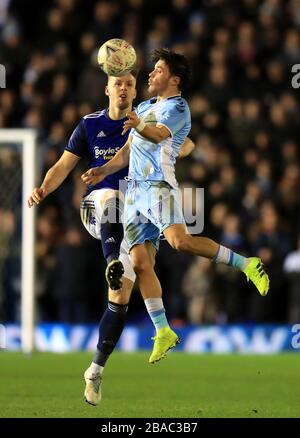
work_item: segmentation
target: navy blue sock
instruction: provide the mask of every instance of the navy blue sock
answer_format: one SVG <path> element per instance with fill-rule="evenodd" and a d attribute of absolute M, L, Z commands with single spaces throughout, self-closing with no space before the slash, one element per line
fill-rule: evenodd
<path fill-rule="evenodd" d="M 120 246 L 123 239 L 124 232 L 123 231 L 123 226 L 120 209 L 120 200 L 117 198 L 110 198 L 105 204 L 101 221 L 101 227 L 100 231 L 102 248 L 104 256 L 108 263 L 119 258 L 120 252 Z"/>
<path fill-rule="evenodd" d="M 113 351 L 120 337 L 123 330 L 125 324 L 128 305 L 122 305 L 114 303 L 109 300 L 108 306 L 101 319 L 99 327 L 99 335 L 96 354 L 93 360 L 93 362 L 103 367 L 104 367 L 106 362 L 110 355 Z"/>

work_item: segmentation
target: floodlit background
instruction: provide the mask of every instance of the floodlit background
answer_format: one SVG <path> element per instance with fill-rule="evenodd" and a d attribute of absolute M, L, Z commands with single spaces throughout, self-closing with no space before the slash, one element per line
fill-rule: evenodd
<path fill-rule="evenodd" d="M 163 241 L 157 260 L 157 268 L 164 292 L 164 300 L 168 318 L 181 339 L 178 348 L 159 364 L 150 367 L 148 359 L 153 329 L 138 290 L 132 296 L 125 330 L 105 369 L 102 404 L 95 409 L 83 403 L 83 373 L 90 363 L 97 341 L 99 320 L 106 306 L 107 288 L 103 275 L 105 266 L 99 243 L 89 236 L 79 220 L 79 204 L 84 189 L 79 177 L 87 165 L 83 162 L 54 194 L 37 208 L 36 239 L 36 316 L 35 346 L 38 351 L 30 357 L 13 350 L 20 350 L 21 260 L 22 201 L 22 144 L 2 142 L 0 129 L 0 417 L 142 417 L 146 418 L 259 417 L 299 417 L 300 398 L 296 383 L 299 379 L 300 330 L 300 182 L 299 152 L 300 132 L 300 81 L 297 75 L 300 62 L 300 0 L 119 0 L 0 0 L 0 63 L 6 69 L 6 88 L 0 89 L 0 128 L 32 128 L 37 132 L 38 172 L 39 180 L 61 155 L 71 133 L 83 115 L 105 107 L 108 103 L 103 91 L 107 79 L 96 64 L 97 47 L 110 38 L 121 37 L 131 42 L 137 50 L 140 67 L 136 104 L 147 98 L 146 83 L 150 68 L 148 54 L 153 48 L 166 46 L 185 54 L 191 62 L 193 76 L 186 94 L 192 114 L 192 129 L 190 136 L 197 145 L 192 155 L 177 163 L 177 177 L 182 187 L 203 187 L 205 191 L 204 234 L 241 253 L 261 257 L 270 275 L 271 287 L 268 297 L 262 298 L 240 273 L 200 258 L 177 253 Z"/>
<path fill-rule="evenodd" d="M 240 273 L 223 266 L 215 266 L 205 259 L 177 253 L 163 241 L 157 260 L 157 269 L 163 288 L 167 316 L 175 327 L 196 326 L 194 346 L 183 345 L 186 350 L 217 349 L 215 340 L 225 352 L 247 348 L 265 351 L 291 348 L 291 327 L 282 325 L 300 323 L 300 235 L 299 100 L 300 90 L 292 87 L 292 66 L 300 61 L 300 2 L 296 0 L 245 0 L 241 1 L 141 0 L 114 1 L 72 0 L 2 0 L 0 4 L 0 62 L 5 66 L 7 89 L 0 89 L 0 128 L 29 127 L 38 132 L 39 182 L 47 170 L 60 156 L 72 131 L 82 116 L 108 105 L 104 90 L 106 77 L 96 64 L 97 48 L 108 39 L 121 36 L 131 42 L 137 50 L 140 67 L 136 104 L 147 97 L 147 76 L 151 68 L 147 55 L 153 48 L 166 46 L 186 55 L 192 65 L 193 77 L 186 94 L 192 114 L 192 129 L 190 136 L 197 145 L 192 155 L 177 163 L 177 176 L 182 187 L 203 187 L 205 191 L 205 224 L 203 233 L 240 253 L 262 257 L 271 279 L 271 289 L 267 298 L 262 298 Z M 79 177 L 87 163 L 82 163 L 55 193 L 38 208 L 36 253 L 37 261 L 37 323 L 97 324 L 106 306 L 106 285 L 103 272 L 105 266 L 99 243 L 89 236 L 79 220 L 79 204 L 84 189 Z M 0 144 L 0 322 L 7 323 L 8 344 L 12 349 L 19 346 L 18 324 L 20 317 L 21 161 L 19 148 Z M 75 333 L 71 341 L 66 327 L 44 326 L 37 341 L 41 348 L 64 351 L 73 348 L 94 348 L 93 327 L 82 326 L 79 339 Z M 138 291 L 133 295 L 128 316 L 129 329 L 122 341 L 124 349 L 150 348 L 138 327 L 145 327 L 150 321 Z M 257 334 L 255 323 L 281 323 L 281 335 L 268 328 Z M 203 324 L 217 324 L 209 331 L 200 331 Z M 239 324 L 235 332 L 219 324 Z M 254 324 L 246 329 L 242 323 Z M 224 342 L 220 341 L 219 332 L 224 336 Z"/>

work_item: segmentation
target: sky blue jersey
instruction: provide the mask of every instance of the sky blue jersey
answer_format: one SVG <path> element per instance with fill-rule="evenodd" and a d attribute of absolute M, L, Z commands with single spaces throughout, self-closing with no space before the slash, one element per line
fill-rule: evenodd
<path fill-rule="evenodd" d="M 113 120 L 108 117 L 108 110 L 106 109 L 84 116 L 73 132 L 65 149 L 79 157 L 84 157 L 88 159 L 89 164 L 89 168 L 102 166 L 115 156 L 115 155 L 125 144 L 128 138 L 129 132 L 122 136 L 123 125 L 127 118 L 117 120 Z M 115 173 L 106 177 L 104 180 L 97 184 L 88 186 L 85 196 L 95 189 L 106 188 L 110 188 L 115 190 L 119 190 L 119 181 L 124 179 L 128 174 L 128 169 L 127 167 Z"/>
<path fill-rule="evenodd" d="M 142 102 L 137 108 L 137 114 L 140 119 L 148 125 L 155 125 L 158 123 L 165 126 L 170 132 L 170 137 L 157 144 L 154 143 L 140 135 L 136 130 L 132 129 L 131 134 L 133 138 L 131 147 L 129 169 L 129 175 L 133 180 L 142 181 L 166 181 L 173 187 L 177 187 L 177 182 L 175 176 L 175 163 L 181 146 L 190 131 L 191 125 L 191 120 L 190 111 L 186 100 L 179 96 L 173 96 L 159 101 L 155 98 Z"/>

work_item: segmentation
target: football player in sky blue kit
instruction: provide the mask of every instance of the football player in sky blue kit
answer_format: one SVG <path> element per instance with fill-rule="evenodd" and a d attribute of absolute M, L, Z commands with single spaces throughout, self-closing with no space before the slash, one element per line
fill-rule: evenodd
<path fill-rule="evenodd" d="M 85 391 L 85 399 L 95 406 L 101 401 L 101 386 L 103 369 L 123 330 L 129 301 L 135 279 L 135 275 L 125 242 L 123 238 L 123 225 L 120 219 L 121 213 L 121 195 L 119 191 L 119 184 L 128 174 L 127 167 L 97 183 L 88 187 L 82 201 L 80 210 L 82 222 L 92 236 L 101 240 L 103 252 L 108 264 L 106 275 L 110 286 L 108 307 L 104 313 L 100 322 L 97 351 L 92 363 L 85 373 L 86 386 Z M 109 77 L 105 92 L 109 99 L 109 108 L 84 116 L 74 131 L 62 156 L 47 173 L 40 187 L 34 189 L 28 201 L 30 207 L 34 204 L 39 204 L 45 197 L 58 188 L 82 157 L 88 158 L 90 167 L 100 166 L 108 162 L 125 144 L 129 133 L 122 135 L 123 127 L 128 112 L 132 110 L 132 102 L 136 95 L 136 80 L 133 72 L 123 77 Z M 188 138 L 181 147 L 180 156 L 184 157 L 190 153 L 194 146 Z M 120 289 L 121 285 L 120 281 L 123 270 L 122 287 L 116 294 L 116 289 Z M 153 248 L 151 254 L 153 265 L 155 252 Z"/>
<path fill-rule="evenodd" d="M 162 292 L 160 284 L 153 268 L 151 248 L 158 249 L 159 239 L 161 231 L 171 246 L 177 250 L 208 258 L 218 263 L 224 263 L 240 270 L 253 282 L 262 296 L 267 294 L 269 287 L 269 279 L 259 258 L 255 257 L 246 258 L 206 237 L 191 236 L 187 231 L 179 200 L 179 193 L 175 175 L 175 163 L 179 150 L 179 146 L 188 134 L 191 126 L 188 104 L 181 96 L 181 92 L 188 80 L 188 64 L 184 56 L 165 49 L 156 49 L 152 56 L 155 66 L 149 77 L 149 93 L 155 97 L 140 104 L 135 112 L 128 113 L 128 119 L 124 124 L 124 133 L 131 129 L 131 134 L 126 144 L 109 163 L 99 168 L 93 168 L 82 175 L 83 182 L 89 184 L 98 182 L 129 164 L 129 175 L 132 179 L 128 186 L 125 203 L 125 236 L 130 252 L 133 265 L 146 306 L 155 327 L 156 333 L 153 351 L 149 359 L 149 363 L 155 363 L 165 356 L 167 351 L 179 342 L 178 336 L 171 329 L 166 318 L 162 298 Z"/>

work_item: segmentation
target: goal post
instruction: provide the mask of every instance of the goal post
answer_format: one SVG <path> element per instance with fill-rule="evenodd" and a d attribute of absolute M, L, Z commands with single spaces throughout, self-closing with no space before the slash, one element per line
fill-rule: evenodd
<path fill-rule="evenodd" d="M 22 143 L 22 239 L 21 262 L 21 310 L 20 314 L 21 320 L 21 347 L 23 352 L 29 354 L 34 350 L 35 304 L 35 212 L 35 208 L 28 208 L 27 203 L 27 199 L 35 185 L 36 177 L 36 131 L 31 129 L 0 129 L 0 148 L 3 143 L 14 144 Z"/>

